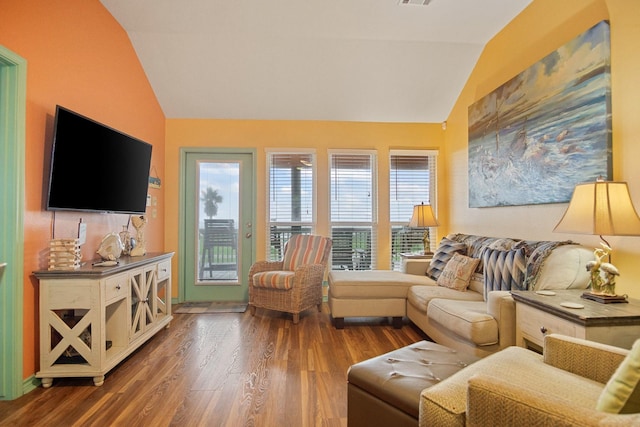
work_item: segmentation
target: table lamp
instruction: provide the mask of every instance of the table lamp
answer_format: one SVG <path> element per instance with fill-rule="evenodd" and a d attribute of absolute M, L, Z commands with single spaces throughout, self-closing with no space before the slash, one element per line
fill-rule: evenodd
<path fill-rule="evenodd" d="M 596 248 L 594 252 L 596 259 L 586 265 L 591 273 L 591 292 L 585 292 L 582 297 L 600 302 L 626 302 L 626 297 L 615 295 L 615 277 L 620 273 L 611 263 L 611 248 L 608 242 L 604 239 L 602 235 L 623 236 L 640 236 L 640 219 L 633 205 L 626 182 L 619 182 L 605 181 L 600 178 L 594 182 L 576 185 L 569 206 L 558 224 L 554 227 L 554 232 L 598 235 L 602 241 L 601 248 Z M 609 262 L 604 262 L 606 256 Z"/>
<path fill-rule="evenodd" d="M 423 236 L 424 254 L 431 254 L 430 248 L 429 227 L 439 225 L 434 215 L 431 205 L 426 205 L 423 203 L 419 205 L 414 205 L 413 213 L 409 223 L 409 227 L 418 228 L 425 228 Z"/>

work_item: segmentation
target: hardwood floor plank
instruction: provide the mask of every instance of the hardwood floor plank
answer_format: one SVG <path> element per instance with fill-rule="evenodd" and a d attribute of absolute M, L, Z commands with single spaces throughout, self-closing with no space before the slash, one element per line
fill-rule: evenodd
<path fill-rule="evenodd" d="M 299 325 L 292 324 L 291 315 L 260 309 L 254 317 L 249 313 L 193 314 L 175 314 L 170 328 L 163 330 L 107 374 L 104 385 L 96 388 L 91 378 L 57 378 L 50 389 L 38 388 L 27 395 L 10 402 L 0 402 L 0 426 L 26 426 L 41 425 L 64 426 L 104 426 L 108 425 L 143 426 L 309 426 L 345 427 L 347 423 L 347 370 L 353 364 L 423 339 L 423 335 L 411 325 L 405 325 L 400 329 L 393 329 L 388 320 L 374 319 L 348 319 L 344 330 L 337 330 L 330 324 L 326 303 L 320 312 L 314 309 L 301 314 Z"/>

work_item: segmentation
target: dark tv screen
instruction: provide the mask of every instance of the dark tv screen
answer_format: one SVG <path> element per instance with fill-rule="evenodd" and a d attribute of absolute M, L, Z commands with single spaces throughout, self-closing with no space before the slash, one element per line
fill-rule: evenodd
<path fill-rule="evenodd" d="M 106 126 L 58 105 L 55 118 L 47 202 L 47 210 L 91 211 L 96 212 L 141 214 L 145 212 L 152 150 L 152 145 Z"/>

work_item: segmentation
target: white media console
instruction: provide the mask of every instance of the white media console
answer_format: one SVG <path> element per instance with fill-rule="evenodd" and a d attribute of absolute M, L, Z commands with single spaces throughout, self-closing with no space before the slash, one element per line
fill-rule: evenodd
<path fill-rule="evenodd" d="M 171 259 L 174 253 L 151 253 L 140 257 L 120 257 L 118 265 L 110 267 L 94 267 L 89 262 L 78 269 L 69 271 L 37 271 L 33 274 L 39 279 L 40 353 L 40 369 L 35 376 L 42 379 L 43 388 L 50 387 L 55 377 L 92 377 L 96 387 L 103 384 L 105 374 L 164 327 L 168 327 L 171 320 Z"/>

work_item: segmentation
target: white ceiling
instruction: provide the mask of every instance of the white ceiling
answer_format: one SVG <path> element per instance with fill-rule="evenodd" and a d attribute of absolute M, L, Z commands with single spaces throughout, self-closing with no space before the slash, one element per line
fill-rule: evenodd
<path fill-rule="evenodd" d="M 189 118 L 317 120 L 438 123 L 446 119 L 486 43 L 533 0 L 434 0 L 428 5 L 401 5 L 394 0 L 100 0 L 127 32 L 167 118 Z"/>

